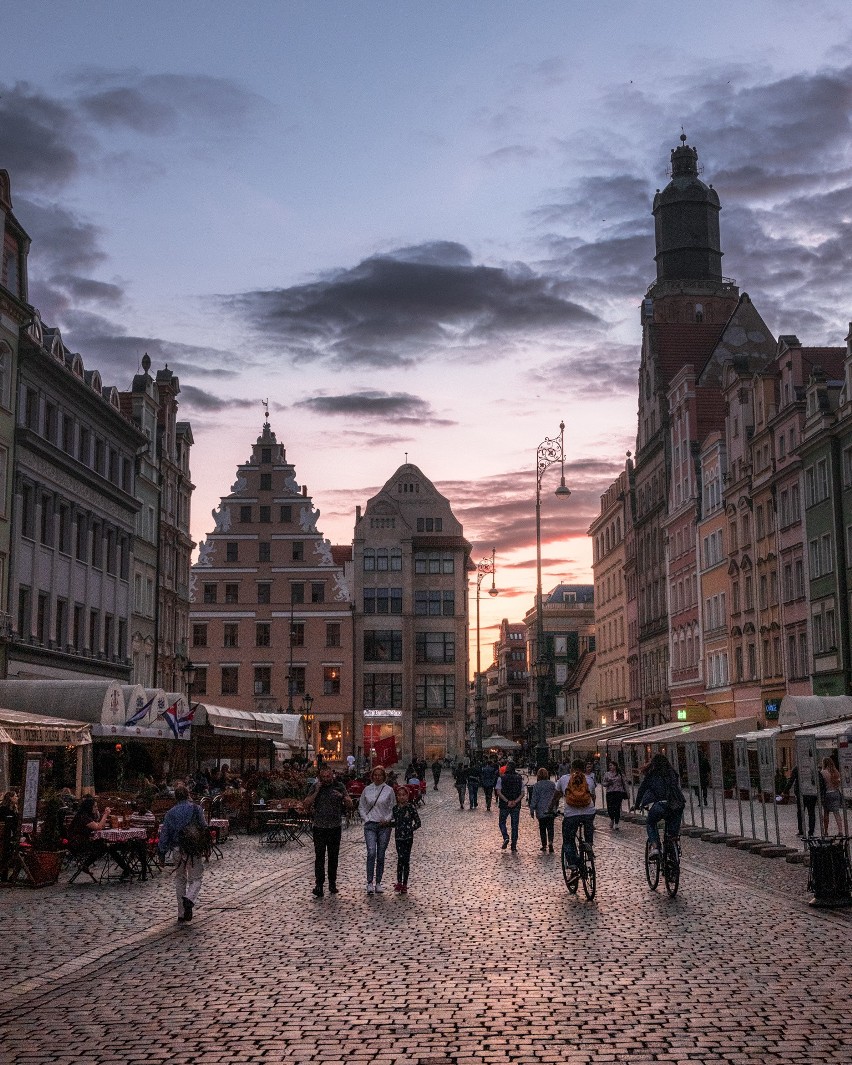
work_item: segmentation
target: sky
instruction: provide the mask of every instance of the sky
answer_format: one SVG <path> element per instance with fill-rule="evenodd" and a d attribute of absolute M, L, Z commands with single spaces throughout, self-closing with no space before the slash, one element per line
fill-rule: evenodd
<path fill-rule="evenodd" d="M 449 499 L 479 562 L 496 549 L 498 597 L 481 599 L 483 663 L 501 616 L 518 621 L 533 604 L 535 581 L 535 450 L 565 422 L 565 472 L 571 499 L 558 499 L 559 466 L 544 473 L 542 489 L 543 584 L 592 581 L 588 526 L 635 441 L 640 331 L 639 303 L 655 275 L 651 198 L 668 180 L 669 155 L 683 129 L 722 202 L 723 271 L 747 291 L 774 335 L 796 333 L 804 344 L 843 344 L 849 326 L 852 255 L 852 6 L 847 2 L 613 2 L 461 0 L 254 2 L 30 2 L 4 24 L 0 78 L 0 166 L 10 172 L 15 215 L 31 235 L 30 300 L 106 383 L 127 389 L 145 351 L 180 375 L 182 416 L 193 423 L 193 536 L 199 542 L 214 528 L 211 514 L 261 430 L 268 399 L 271 424 L 321 513 L 319 528 L 333 543 L 350 543 L 355 514 L 408 457 Z"/>

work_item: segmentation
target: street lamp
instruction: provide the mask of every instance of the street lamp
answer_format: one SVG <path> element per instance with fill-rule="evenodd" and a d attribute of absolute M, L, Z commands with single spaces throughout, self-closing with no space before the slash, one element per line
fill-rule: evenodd
<path fill-rule="evenodd" d="M 536 689 L 537 699 L 536 764 L 540 767 L 547 764 L 545 697 L 546 683 L 549 677 L 550 663 L 545 652 L 545 635 L 543 609 L 541 548 L 541 490 L 543 475 L 549 467 L 559 461 L 561 468 L 561 482 L 555 492 L 555 496 L 567 498 L 571 493 L 565 482 L 564 467 L 564 422 L 560 422 L 560 437 L 547 438 L 537 447 L 536 500 L 536 553 L 537 575 L 536 606 L 536 654 L 532 669 L 536 679 Z"/>
<path fill-rule="evenodd" d="M 477 565 L 476 594 L 476 671 L 474 701 L 475 709 L 475 744 L 480 760 L 482 755 L 482 729 L 483 725 L 481 675 L 480 626 L 480 594 L 482 582 L 487 575 L 492 575 L 492 583 L 488 593 L 492 598 L 499 594 L 495 584 L 495 549 L 492 548 L 491 557 L 481 560 Z"/>
<path fill-rule="evenodd" d="M 187 693 L 189 694 L 194 683 L 197 670 L 195 664 L 186 656 L 182 669 L 185 679 Z"/>
<path fill-rule="evenodd" d="M 314 716 L 311 711 L 313 702 L 313 697 L 309 694 L 305 693 L 302 697 L 302 702 L 301 713 L 305 724 L 306 738 L 305 759 L 308 760 L 308 750 L 311 744 Z"/>

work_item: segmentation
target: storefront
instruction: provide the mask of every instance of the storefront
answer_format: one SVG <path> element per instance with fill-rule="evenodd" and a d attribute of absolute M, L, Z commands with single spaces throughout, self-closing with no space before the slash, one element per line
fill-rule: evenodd
<path fill-rule="evenodd" d="M 302 716 L 272 713 L 258 713 L 199 703 L 193 705 L 192 730 L 192 763 L 194 767 L 218 767 L 225 764 L 241 775 L 248 769 L 268 770 L 292 757 L 313 757 L 313 749 L 310 745 Z"/>
<path fill-rule="evenodd" d="M 363 752 L 358 752 L 371 764 L 377 760 L 387 765 L 393 765 L 402 757 L 403 745 L 403 730 L 402 711 L 393 709 L 370 710 L 366 709 L 362 712 L 364 716 L 363 739 Z M 385 754 L 392 749 L 393 755 Z"/>
<path fill-rule="evenodd" d="M 89 727 L 86 723 L 2 708 L 0 712 L 0 792 L 22 785 L 26 752 L 39 751 L 44 755 L 44 779 L 46 784 L 58 790 L 69 786 L 79 798 L 84 789 L 93 787 L 91 751 L 92 741 Z"/>

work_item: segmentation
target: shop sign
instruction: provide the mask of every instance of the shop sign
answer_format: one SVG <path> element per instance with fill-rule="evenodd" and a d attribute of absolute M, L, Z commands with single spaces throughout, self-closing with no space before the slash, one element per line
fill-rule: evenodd
<path fill-rule="evenodd" d="M 367 719 L 382 718 L 401 718 L 404 712 L 400 709 L 381 708 L 383 709 L 363 709 L 363 717 Z"/>

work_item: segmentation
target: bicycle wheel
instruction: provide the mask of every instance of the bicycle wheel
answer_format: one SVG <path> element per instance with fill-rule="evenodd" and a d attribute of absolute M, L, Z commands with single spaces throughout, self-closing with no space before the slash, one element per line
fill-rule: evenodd
<path fill-rule="evenodd" d="M 562 871 L 566 886 L 570 894 L 576 894 L 578 887 L 578 877 L 577 870 L 570 867 L 567 863 L 566 852 L 563 845 L 561 855 Z"/>
<path fill-rule="evenodd" d="M 678 892 L 680 873 L 680 860 L 676 843 L 665 840 L 664 863 L 663 871 L 666 891 L 670 897 L 674 898 Z"/>
<path fill-rule="evenodd" d="M 583 887 L 586 898 L 590 901 L 595 898 L 596 890 L 596 870 L 594 856 L 590 850 L 584 848 L 583 856 L 581 860 L 581 872 Z"/>
<path fill-rule="evenodd" d="M 660 872 L 660 863 L 659 854 L 653 855 L 650 852 L 651 842 L 646 840 L 645 855 L 645 871 L 647 880 L 651 890 L 656 890 L 659 884 Z"/>

